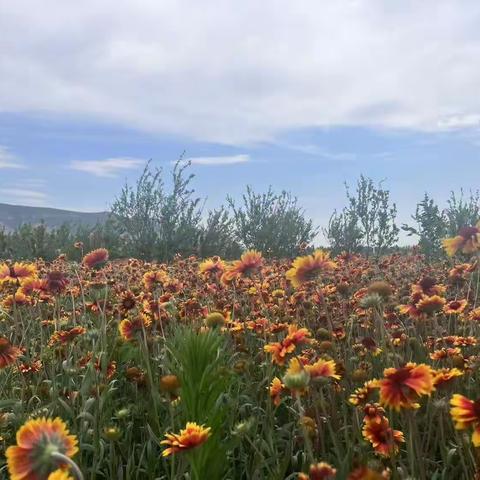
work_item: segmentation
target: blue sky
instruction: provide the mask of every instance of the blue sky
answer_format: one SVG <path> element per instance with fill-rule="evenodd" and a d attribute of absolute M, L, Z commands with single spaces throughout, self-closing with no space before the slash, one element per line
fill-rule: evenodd
<path fill-rule="evenodd" d="M 148 159 L 168 170 L 182 152 L 192 159 L 197 194 L 208 198 L 207 207 L 219 206 L 227 195 L 240 196 L 248 183 L 260 191 L 271 186 L 292 191 L 316 222 L 324 226 L 333 210 L 345 204 L 343 181 L 352 184 L 361 172 L 386 183 L 399 210 L 399 223 L 406 221 L 426 190 L 443 204 L 451 190 L 478 188 L 480 177 L 480 99 L 477 92 L 480 81 L 480 3 L 471 1 L 437 1 L 389 3 L 373 1 L 303 2 L 206 1 L 201 7 L 193 1 L 138 2 L 67 2 L 48 0 L 40 13 L 26 0 L 0 5 L 0 202 L 94 211 L 106 209 L 125 181 L 134 182 Z"/>

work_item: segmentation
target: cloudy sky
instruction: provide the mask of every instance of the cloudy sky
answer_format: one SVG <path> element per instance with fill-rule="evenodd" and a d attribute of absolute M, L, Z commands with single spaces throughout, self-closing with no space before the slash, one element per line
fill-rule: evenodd
<path fill-rule="evenodd" d="M 451 189 L 480 187 L 480 1 L 416 1 L 238 0 L 81 0 L 14 0 L 0 3 L 0 202 L 95 211 L 106 209 L 125 181 L 134 181 L 148 159 L 166 168 L 184 152 L 192 160 L 197 192 L 208 197 L 208 206 L 219 205 L 227 194 L 239 196 L 247 183 L 262 191 L 269 186 L 293 191 L 318 223 L 325 223 L 333 209 L 344 206 L 343 181 L 352 182 L 362 172 L 388 185 L 399 208 L 401 221 L 406 220 L 426 190 L 443 203 Z"/>

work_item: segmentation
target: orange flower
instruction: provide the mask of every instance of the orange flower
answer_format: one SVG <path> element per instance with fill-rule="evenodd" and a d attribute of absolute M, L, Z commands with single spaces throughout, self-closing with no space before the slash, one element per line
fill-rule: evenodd
<path fill-rule="evenodd" d="M 349 403 L 355 406 L 364 406 L 369 402 L 371 398 L 378 388 L 378 380 L 371 380 L 366 382 L 365 382 L 363 387 L 360 387 L 355 390 L 353 394 L 350 395 L 349 399 Z"/>
<path fill-rule="evenodd" d="M 261 253 L 254 250 L 249 250 L 242 254 L 240 260 L 234 261 L 232 265 L 227 268 L 224 275 L 226 281 L 229 281 L 236 277 L 244 276 L 248 275 L 262 266 L 263 262 L 263 258 Z"/>
<path fill-rule="evenodd" d="M 275 406 L 279 405 L 281 401 L 280 397 L 283 390 L 284 386 L 280 379 L 276 376 L 272 381 L 269 390 L 270 397 L 271 397 Z"/>
<path fill-rule="evenodd" d="M 334 360 L 330 360 L 318 359 L 314 364 L 305 366 L 306 371 L 309 373 L 312 379 L 323 377 L 321 378 L 333 378 L 338 380 L 342 377 L 336 373 L 336 365 Z"/>
<path fill-rule="evenodd" d="M 280 342 L 271 343 L 264 346 L 264 351 L 273 355 L 273 362 L 279 365 L 284 365 L 286 355 L 295 351 L 297 345 L 309 342 L 311 334 L 307 328 L 299 328 L 294 323 L 288 326 L 288 335 Z"/>
<path fill-rule="evenodd" d="M 61 330 L 53 333 L 48 343 L 49 346 L 53 346 L 58 343 L 65 344 L 69 343 L 74 340 L 77 336 L 85 334 L 87 330 L 83 327 L 77 326 L 67 330 Z"/>
<path fill-rule="evenodd" d="M 445 306 L 444 304 L 443 310 L 446 315 L 457 315 L 463 313 L 468 304 L 467 299 L 462 299 L 464 300 L 455 300 L 448 302 Z"/>
<path fill-rule="evenodd" d="M 385 378 L 378 381 L 378 385 L 380 389 L 380 403 L 393 408 L 398 411 L 402 408 L 410 409 L 419 407 L 418 400 L 421 395 L 430 395 L 434 389 L 433 380 L 433 373 L 430 366 L 423 364 L 407 363 L 405 366 L 397 369 L 393 368 L 389 368 L 384 371 Z"/>
<path fill-rule="evenodd" d="M 20 287 L 15 293 L 16 294 L 6 296 L 2 303 L 2 304 L 6 309 L 10 310 L 14 308 L 14 306 L 19 306 L 28 304 L 31 300 L 21 291 Z"/>
<path fill-rule="evenodd" d="M 47 480 L 74 480 L 72 476 L 70 476 L 68 470 L 58 469 L 51 473 L 50 473 Z"/>
<path fill-rule="evenodd" d="M 460 229 L 457 236 L 443 240 L 443 245 L 445 250 L 449 256 L 453 256 L 459 250 L 466 254 L 471 254 L 479 250 L 480 246 L 480 221 L 474 226 L 467 226 Z"/>
<path fill-rule="evenodd" d="M 426 295 L 416 304 L 416 308 L 422 313 L 431 314 L 438 311 L 442 309 L 446 302 L 444 298 L 437 295 L 427 296 Z"/>
<path fill-rule="evenodd" d="M 400 443 L 405 442 L 402 431 L 394 430 L 390 427 L 388 419 L 385 417 L 381 417 L 381 419 L 370 420 L 365 423 L 362 432 L 364 438 L 369 441 L 376 452 L 381 455 L 388 457 L 398 452 Z"/>
<path fill-rule="evenodd" d="M 294 288 L 298 288 L 303 284 L 309 281 L 316 279 L 321 273 L 333 270 L 336 266 L 335 262 L 331 261 L 328 253 L 321 250 L 317 250 L 311 255 L 297 257 L 294 261 L 291 268 L 286 272 L 286 277 L 292 284 Z"/>
<path fill-rule="evenodd" d="M 435 388 L 439 388 L 448 386 L 455 378 L 465 375 L 462 371 L 456 368 L 445 368 L 438 370 L 434 371 L 434 377 L 433 382 Z"/>
<path fill-rule="evenodd" d="M 35 278 L 37 273 L 35 265 L 31 264 L 16 262 L 11 267 L 6 264 L 0 264 L 0 283 L 21 283 L 25 280 L 31 278 Z"/>
<path fill-rule="evenodd" d="M 308 475 L 301 472 L 298 477 L 299 480 L 333 480 L 336 475 L 336 469 L 329 464 L 325 462 L 318 462 L 320 463 L 310 465 L 309 471 Z"/>
<path fill-rule="evenodd" d="M 82 262 L 84 266 L 91 269 L 100 265 L 108 261 L 109 257 L 109 253 L 107 249 L 103 248 L 99 248 L 90 252 L 86 255 L 84 257 Z"/>
<path fill-rule="evenodd" d="M 48 474 L 58 469 L 58 460 L 52 458 L 52 453 L 59 453 L 72 458 L 78 450 L 77 445 L 78 441 L 75 435 L 70 435 L 66 425 L 59 417 L 52 419 L 40 418 L 27 421 L 18 431 L 16 437 L 17 445 L 8 447 L 6 454 L 8 469 L 12 480 L 32 480 L 46 478 Z"/>
<path fill-rule="evenodd" d="M 210 275 L 215 276 L 221 276 L 225 270 L 225 263 L 217 256 L 208 259 L 202 262 L 199 266 L 199 272 L 201 275 L 208 276 Z"/>
<path fill-rule="evenodd" d="M 480 322 L 480 307 L 478 307 L 474 309 L 468 314 L 468 320 L 472 321 L 476 321 Z"/>
<path fill-rule="evenodd" d="M 135 339 L 137 333 L 142 332 L 144 328 L 148 327 L 152 323 L 145 315 L 140 317 L 136 317 L 134 320 L 126 319 L 120 322 L 119 326 L 119 330 L 120 334 L 124 340 L 130 341 Z"/>
<path fill-rule="evenodd" d="M 165 449 L 162 454 L 165 457 L 175 453 L 191 449 L 199 446 L 206 442 L 210 436 L 211 427 L 206 428 L 202 425 L 199 425 L 193 422 L 188 422 L 185 429 L 182 429 L 179 434 L 172 433 L 168 433 L 164 436 L 167 438 L 160 443 L 166 445 L 170 448 Z"/>
<path fill-rule="evenodd" d="M 455 424 L 455 428 L 458 430 L 464 430 L 470 427 L 474 428 L 472 436 L 472 442 L 475 447 L 480 447 L 480 399 L 473 401 L 462 395 L 458 394 L 454 394 L 450 402 L 452 407 L 450 411 L 451 416 Z"/>
<path fill-rule="evenodd" d="M 9 341 L 5 337 L 0 337 L 0 369 L 4 368 L 14 363 L 21 353 L 20 349 L 11 345 Z"/>
<path fill-rule="evenodd" d="M 143 283 L 147 291 L 151 291 L 154 290 L 156 286 L 162 285 L 167 282 L 169 278 L 166 272 L 162 270 L 156 271 L 150 271 L 146 272 L 143 276 Z"/>

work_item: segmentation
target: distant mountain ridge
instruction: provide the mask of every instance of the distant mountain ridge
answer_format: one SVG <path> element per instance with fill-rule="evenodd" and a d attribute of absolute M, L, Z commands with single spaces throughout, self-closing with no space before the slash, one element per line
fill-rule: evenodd
<path fill-rule="evenodd" d="M 81 212 L 51 208 L 15 205 L 0 203 L 0 230 L 2 227 L 9 231 L 13 230 L 23 224 L 39 224 L 43 221 L 47 227 L 52 228 L 58 227 L 65 223 L 76 224 L 80 224 L 88 226 L 93 226 L 106 220 L 109 214 L 108 212 Z"/>

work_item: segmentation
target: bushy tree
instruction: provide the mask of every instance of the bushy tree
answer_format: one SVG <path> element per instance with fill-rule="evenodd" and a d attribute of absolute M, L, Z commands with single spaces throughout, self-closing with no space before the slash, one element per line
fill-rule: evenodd
<path fill-rule="evenodd" d="M 412 226 L 403 223 L 402 229 L 408 233 L 408 236 L 418 236 L 418 245 L 427 258 L 435 258 L 442 255 L 443 252 L 441 240 L 446 236 L 447 230 L 446 218 L 444 213 L 440 209 L 433 199 L 425 192 L 424 198 L 417 204 L 415 214 L 411 216 L 416 225 Z"/>
<path fill-rule="evenodd" d="M 111 208 L 114 223 L 117 230 L 122 237 L 125 255 L 130 256 L 136 254 L 139 258 L 146 259 L 153 258 L 157 244 L 157 232 L 159 224 L 159 218 L 164 200 L 162 173 L 160 169 L 151 170 L 149 162 L 133 187 L 125 183 L 120 194 L 115 200 Z"/>
<path fill-rule="evenodd" d="M 175 165 L 171 173 L 172 177 L 172 184 L 170 193 L 165 188 L 162 169 L 152 169 L 149 162 L 134 187 L 125 184 L 120 195 L 113 204 L 111 209 L 114 222 L 124 242 L 126 254 L 144 259 L 154 259 L 165 260 L 172 257 L 176 253 L 190 254 L 195 253 L 201 230 L 201 216 L 200 199 L 193 197 L 194 190 L 189 188 L 193 174 L 188 175 L 184 174 L 190 164 L 180 159 Z"/>
<path fill-rule="evenodd" d="M 377 186 L 371 178 L 361 175 L 357 183 L 355 190 L 352 194 L 347 184 L 345 185 L 348 204 L 340 214 L 334 213 L 330 220 L 326 235 L 332 248 L 339 250 L 362 250 L 367 254 L 381 255 L 394 246 L 398 240 L 399 230 L 395 223 L 397 211 L 395 203 L 390 203 L 390 192 L 383 187 L 381 181 Z"/>
<path fill-rule="evenodd" d="M 233 215 L 234 233 L 244 248 L 261 250 L 266 256 L 289 257 L 297 255 L 301 251 L 302 244 L 309 244 L 315 237 L 318 231 L 311 220 L 306 218 L 305 212 L 298 204 L 298 199 L 286 191 L 276 194 L 270 186 L 266 193 L 261 194 L 255 193 L 251 187 L 247 185 L 247 191 L 242 197 L 242 201 L 239 206 L 230 196 L 227 200 Z"/>
<path fill-rule="evenodd" d="M 447 235 L 452 236 L 457 235 L 458 232 L 462 227 L 475 225 L 480 219 L 480 194 L 478 190 L 474 192 L 470 191 L 467 198 L 461 189 L 459 195 L 452 191 L 448 200 L 447 201 L 447 206 L 443 212 L 446 220 Z"/>
<path fill-rule="evenodd" d="M 233 231 L 233 221 L 229 214 L 228 210 L 223 206 L 209 212 L 204 224 L 199 240 L 198 249 L 198 255 L 201 257 L 209 257 L 214 255 L 218 255 L 225 258 L 236 258 L 242 252 L 239 244 L 236 240 Z"/>
<path fill-rule="evenodd" d="M 361 246 L 362 232 L 359 226 L 358 218 L 355 211 L 345 208 L 339 213 L 334 211 L 329 220 L 328 227 L 323 229 L 324 234 L 328 242 L 333 253 L 338 254 L 344 251 L 350 253 L 359 251 Z"/>

